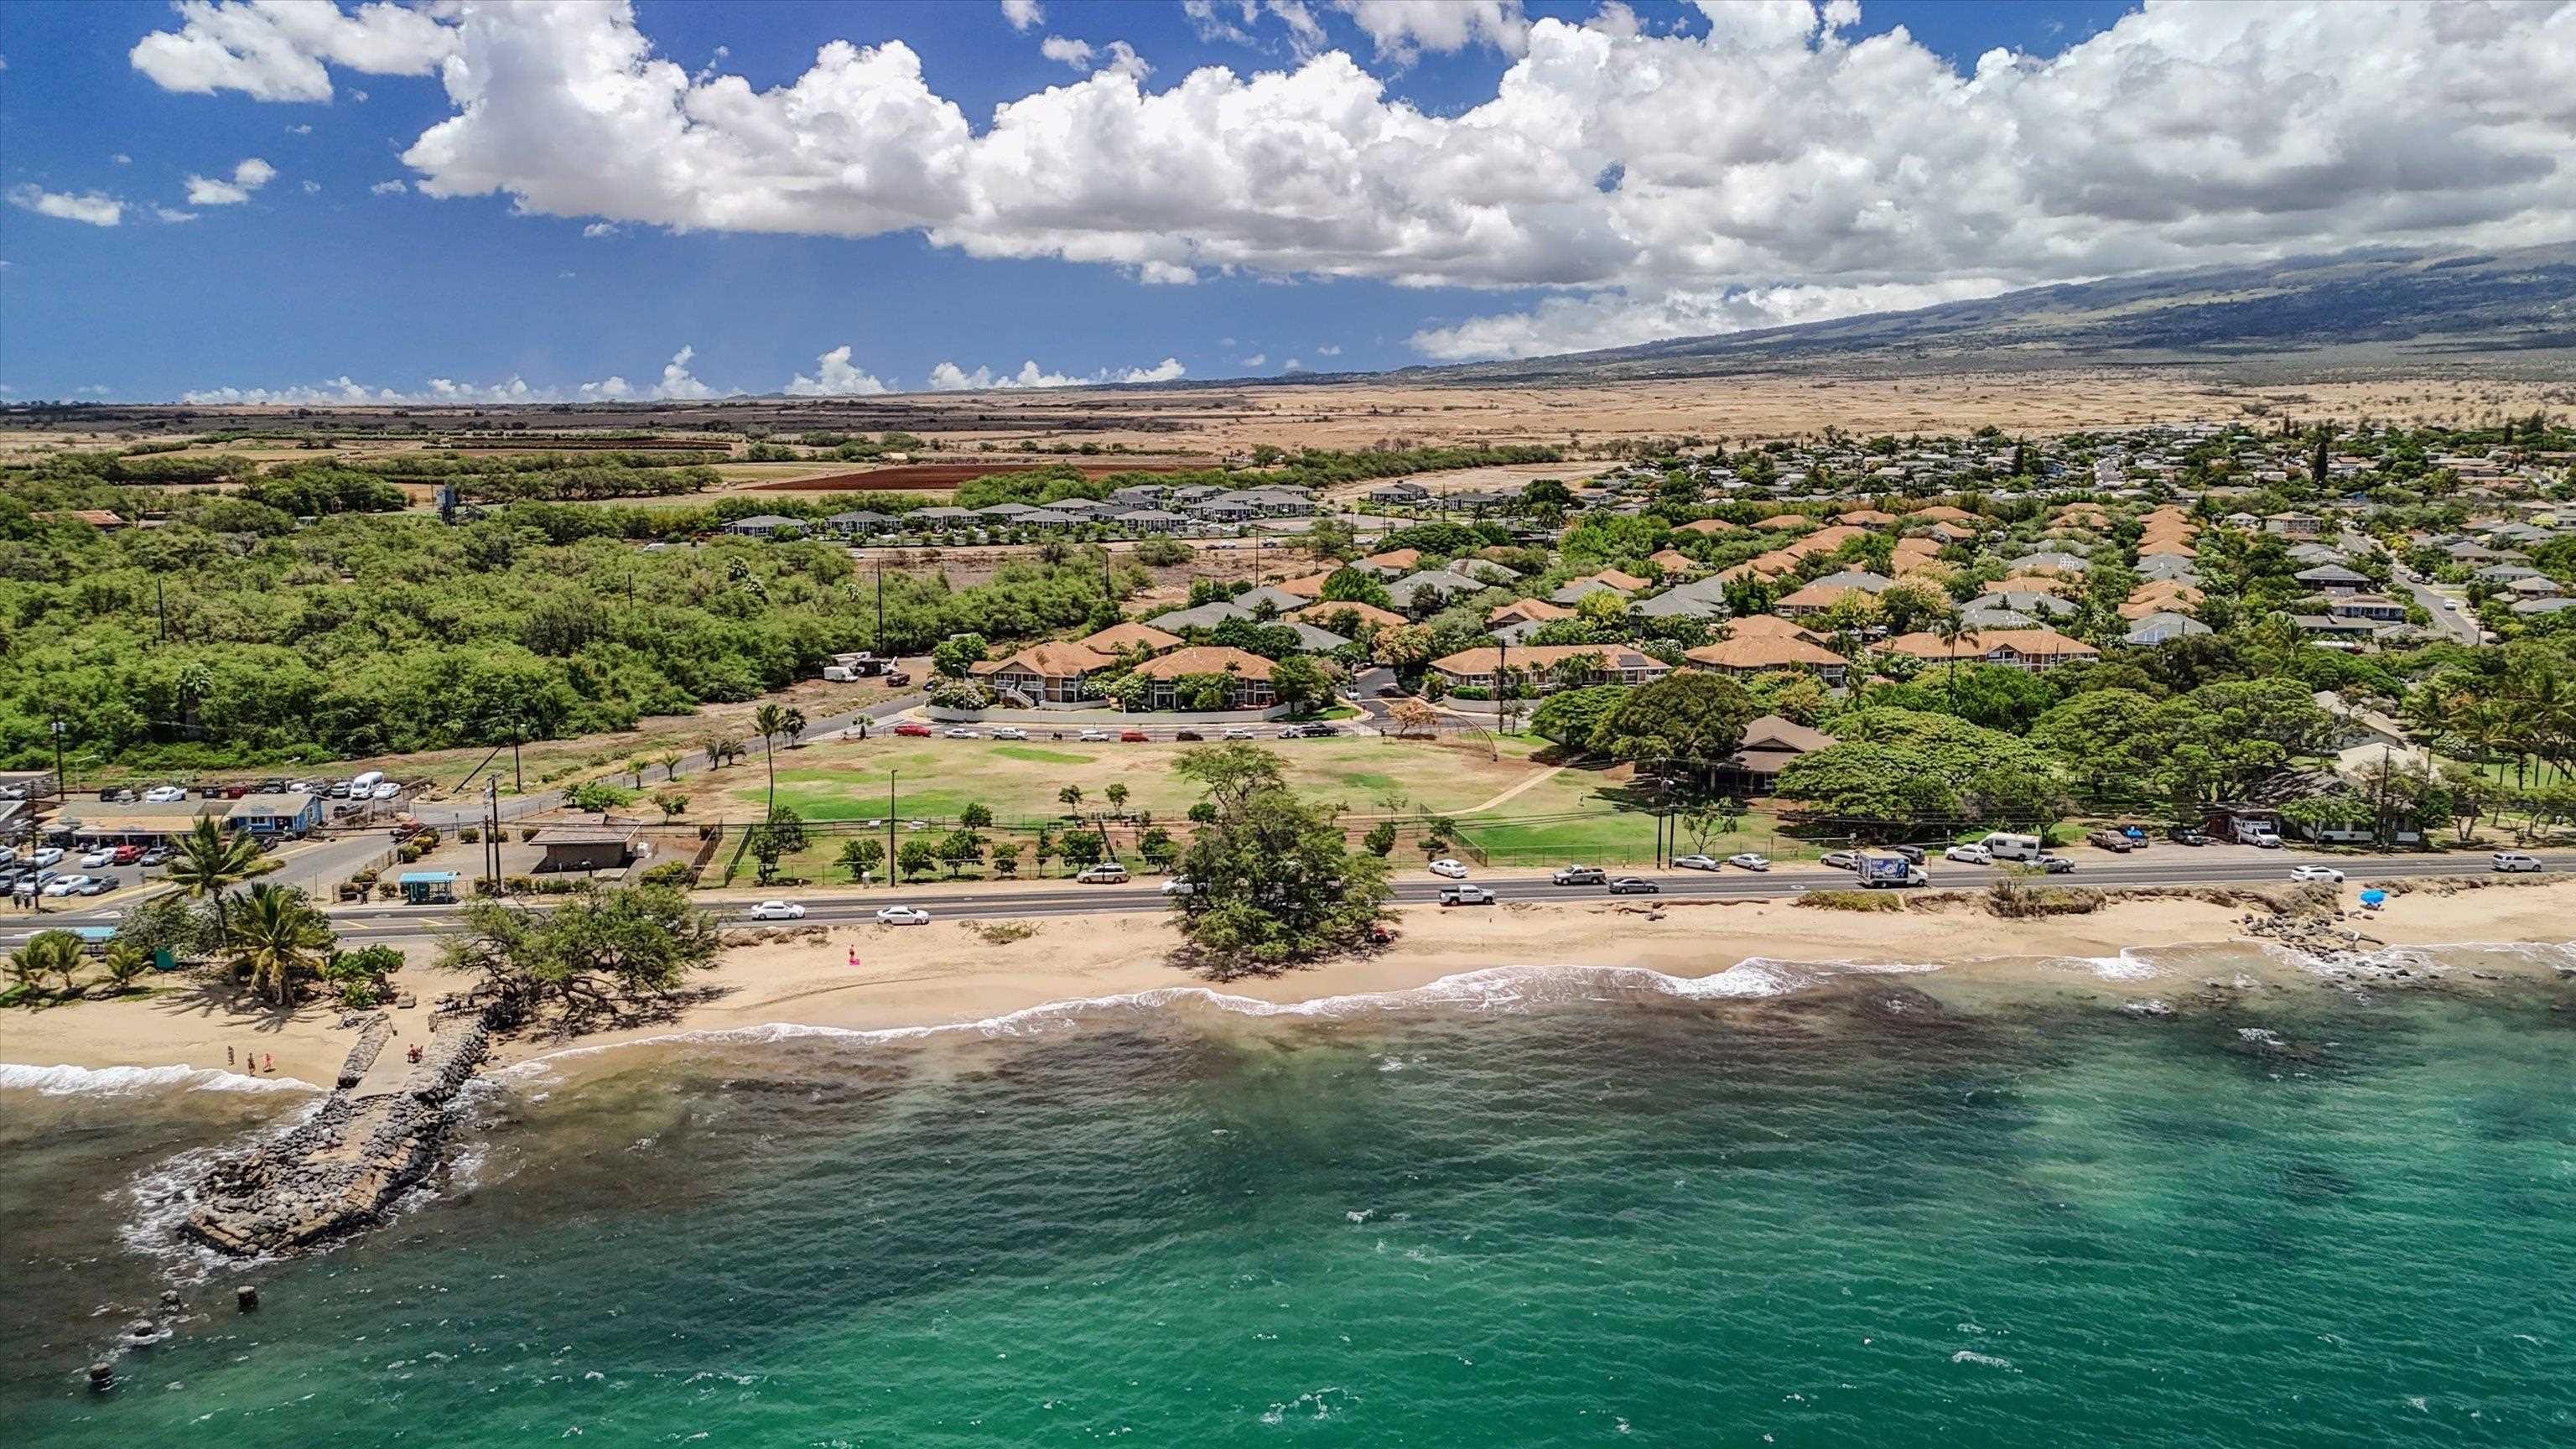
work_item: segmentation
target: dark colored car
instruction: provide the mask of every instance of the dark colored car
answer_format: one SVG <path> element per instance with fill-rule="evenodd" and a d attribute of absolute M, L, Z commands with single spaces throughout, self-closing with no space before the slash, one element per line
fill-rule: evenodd
<path fill-rule="evenodd" d="M 1610 894 L 1650 894 L 1659 893 L 1659 887 L 1655 882 L 1635 877 L 1620 877 L 1608 881 L 1606 888 Z"/>
<path fill-rule="evenodd" d="M 2136 842 L 2121 832 L 2108 829 L 2092 831 L 2086 838 L 2087 842 L 2095 847 L 2117 853 L 2125 854 L 2136 848 Z"/>
<path fill-rule="evenodd" d="M 1889 852 L 1914 865 L 1921 865 L 1925 863 L 1925 852 L 1921 847 L 1910 845 L 1896 845 L 1889 848 Z"/>
<path fill-rule="evenodd" d="M 2076 868 L 2075 862 L 2071 859 L 2053 854 L 2040 854 L 2032 863 L 2047 874 L 2069 873 Z"/>
<path fill-rule="evenodd" d="M 2170 839 L 2175 843 L 2186 846 L 2195 847 L 2205 846 L 2209 843 L 2208 838 L 2201 830 L 2189 827 L 2177 827 L 2169 832 Z"/>
<path fill-rule="evenodd" d="M 884 676 L 888 685 L 897 688 L 908 686 L 912 681 L 911 677 L 908 672 L 900 670 L 891 670 Z"/>
<path fill-rule="evenodd" d="M 1200 731 L 1186 729 L 1175 731 L 1173 738 L 1176 742 L 1196 742 L 1203 741 L 1205 737 Z"/>

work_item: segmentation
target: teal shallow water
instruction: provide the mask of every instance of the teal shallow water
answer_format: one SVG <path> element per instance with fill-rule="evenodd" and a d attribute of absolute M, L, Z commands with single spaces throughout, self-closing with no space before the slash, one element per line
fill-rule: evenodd
<path fill-rule="evenodd" d="M 832 1039 L 630 1048 L 515 1082 L 488 1100 L 463 1176 L 386 1231 L 323 1258 L 260 1270 L 267 1307 L 214 1313 L 123 1361 L 124 1387 L 103 1399 L 81 1392 L 76 1370 L 160 1283 L 161 1265 L 117 1241 L 133 1176 L 200 1132 L 276 1112 L 278 1102 L 11 1097 L 0 1189 L 16 1313 L 0 1335 L 0 1442 L 69 1446 L 636 1443 L 775 1445 L 1157 1444 L 2540 1445 L 2576 1444 L 2576 1034 L 2545 999 L 2354 1001 L 2320 990 L 2141 1022 L 2084 997 L 2019 1002 L 1912 977 L 1767 1002 L 1680 1002 L 1643 993 L 1519 1012 L 1408 1011 L 1336 1021 L 1248 1020 L 1194 1007 L 1097 1014 L 1030 1040 L 892 1044 Z"/>

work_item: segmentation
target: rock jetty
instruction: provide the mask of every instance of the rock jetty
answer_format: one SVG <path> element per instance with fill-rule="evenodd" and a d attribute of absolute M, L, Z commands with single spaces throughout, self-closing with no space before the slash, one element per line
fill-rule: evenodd
<path fill-rule="evenodd" d="M 478 1015 L 459 1013 L 433 1025 L 430 1044 L 395 1091 L 353 1096 L 390 1037 L 390 1023 L 380 1016 L 365 1025 L 330 1095 L 311 1116 L 284 1134 L 213 1165 L 201 1183 L 184 1232 L 226 1254 L 248 1257 L 293 1252 L 379 1222 L 402 1192 L 427 1174 L 437 1160 L 460 1089 L 476 1074 L 490 1047 L 490 1025 Z"/>

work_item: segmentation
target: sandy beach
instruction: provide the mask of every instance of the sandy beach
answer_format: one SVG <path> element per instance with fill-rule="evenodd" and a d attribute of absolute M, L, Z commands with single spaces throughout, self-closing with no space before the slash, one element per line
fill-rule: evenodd
<path fill-rule="evenodd" d="M 768 932 L 730 950 L 673 1019 L 564 1041 L 523 1036 L 505 1045 L 504 1060 L 689 1031 L 733 1031 L 774 1024 L 865 1030 L 966 1024 L 1060 1002 L 1192 986 L 1277 1004 L 1416 989 L 1441 979 L 1498 966 L 1625 967 L 1687 978 L 1715 976 L 1748 962 L 1918 968 L 2039 989 L 2080 987 L 2146 995 L 2185 988 L 2184 967 L 2127 955 L 2246 943 L 2244 908 L 2188 899 L 2120 900 L 2088 915 L 2005 921 L 1966 901 L 1896 913 L 1854 913 L 1774 903 L 1513 903 L 1489 910 L 1406 909 L 1394 945 L 1367 957 L 1215 983 L 1169 962 L 1178 937 L 1164 920 L 1131 916 L 1059 917 L 995 930 L 995 923 L 940 922 L 924 927 L 845 926 Z M 289 1014 L 258 1008 L 190 982 L 127 998 L 0 1014 L 0 1063 L 18 1067 L 239 1069 L 244 1053 L 274 1059 L 273 1076 L 328 1085 L 352 1037 L 338 1008 L 310 1003 Z M 2391 947 L 2576 940 L 2576 881 L 2398 896 L 2382 914 L 2350 923 Z M 396 1015 L 397 1040 L 381 1069 L 427 1032 L 426 1003 L 463 982 L 416 963 L 400 979 L 423 1005 Z"/>

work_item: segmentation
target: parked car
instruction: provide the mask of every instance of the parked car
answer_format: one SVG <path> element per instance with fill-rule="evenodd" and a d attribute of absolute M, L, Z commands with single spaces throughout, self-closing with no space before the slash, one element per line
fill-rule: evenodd
<path fill-rule="evenodd" d="M 898 670 L 889 670 L 884 677 L 887 684 L 894 688 L 901 688 L 909 686 L 913 679 L 907 671 Z"/>
<path fill-rule="evenodd" d="M 1008 727 L 996 727 L 990 736 L 997 741 L 1024 741 L 1028 739 L 1028 733 L 1023 729 Z"/>
<path fill-rule="evenodd" d="M 115 851 L 114 847 L 103 845 L 88 851 L 79 858 L 79 864 L 85 868 L 103 868 L 113 863 Z"/>
<path fill-rule="evenodd" d="M 2050 874 L 2068 873 L 2076 869 L 2076 864 L 2072 859 L 2058 855 L 2044 853 L 2034 858 L 2032 863 L 2045 873 Z"/>
<path fill-rule="evenodd" d="M 46 846 L 35 849 L 30 858 L 35 866 L 42 868 L 57 866 L 65 857 L 65 851 L 59 847 Z"/>
<path fill-rule="evenodd" d="M 42 894 L 48 897 L 67 897 L 73 894 L 88 882 L 90 877 L 76 874 L 55 877 L 42 887 Z"/>
<path fill-rule="evenodd" d="M 1659 886 L 1654 882 L 1639 877 L 1623 876 L 1605 882 L 1610 894 L 1648 894 L 1659 893 Z"/>
<path fill-rule="evenodd" d="M 2491 868 L 2497 872 L 2538 872 L 2544 869 L 2542 862 L 2535 856 L 2524 852 L 2500 851 L 2491 855 Z"/>
<path fill-rule="evenodd" d="M 758 903 L 749 908 L 746 914 L 752 920 L 791 920 L 802 919 L 807 912 L 801 904 L 779 900 L 771 900 Z"/>
<path fill-rule="evenodd" d="M 1757 872 L 1767 872 L 1771 867 L 1770 859 L 1760 853 L 1744 852 L 1729 857 L 1726 863 L 1741 869 Z"/>
<path fill-rule="evenodd" d="M 101 791 L 99 798 L 102 803 L 134 803 L 137 799 L 136 792 L 128 788 L 114 787 Z"/>
<path fill-rule="evenodd" d="M 2087 844 L 2116 853 L 2125 854 L 2136 848 L 2136 842 L 2120 831 L 2108 829 L 2100 829 L 2089 833 L 2086 837 Z"/>
<path fill-rule="evenodd" d="M 1714 858 L 1704 854 L 1689 854 L 1675 857 L 1669 863 L 1675 868 L 1705 871 L 1717 871 L 1721 864 Z"/>
<path fill-rule="evenodd" d="M 1173 877 L 1160 888 L 1160 892 L 1163 896 L 1176 898 L 1194 896 L 1198 889 L 1197 884 L 1186 877 Z"/>
<path fill-rule="evenodd" d="M 1910 845 L 1895 845 L 1888 848 L 1888 853 L 1897 856 L 1911 865 L 1919 866 L 1925 863 L 1926 853 L 1921 847 Z"/>
<path fill-rule="evenodd" d="M 72 893 L 84 896 L 95 896 L 103 894 L 115 888 L 117 883 L 113 877 L 101 876 L 87 876 L 79 878 L 81 882 Z"/>
<path fill-rule="evenodd" d="M 1130 874 L 1123 865 L 1115 862 L 1103 862 L 1085 868 L 1075 878 L 1078 883 L 1092 884 L 1101 883 L 1124 884 L 1130 880 Z"/>
<path fill-rule="evenodd" d="M 145 803 L 171 803 L 183 801 L 187 798 L 187 792 L 182 786 L 166 785 L 152 788 L 144 792 L 142 799 Z"/>
<path fill-rule="evenodd" d="M 961 726 L 955 726 L 945 731 L 945 737 L 953 739 L 975 739 L 980 738 L 980 734 L 973 729 Z"/>
<path fill-rule="evenodd" d="M 1083 729 L 1078 736 L 1078 740 L 1082 742 L 1108 742 L 1112 736 L 1102 729 Z"/>
<path fill-rule="evenodd" d="M 876 919 L 880 924 L 895 925 L 928 925 L 931 920 L 930 913 L 920 908 L 897 905 L 884 908 L 876 913 Z"/>
<path fill-rule="evenodd" d="M 400 785 L 391 781 L 385 781 L 374 786 L 368 796 L 373 800 L 382 801 L 397 799 L 400 793 Z"/>
<path fill-rule="evenodd" d="M 2345 875 L 2341 870 L 2323 865 L 2301 865 L 2293 868 L 2290 877 L 2294 882 L 2321 882 L 2341 884 L 2345 881 Z"/>
<path fill-rule="evenodd" d="M 1199 742 L 1205 739 L 1204 734 L 1196 730 L 1186 728 L 1176 730 L 1173 736 L 1174 742 Z"/>
<path fill-rule="evenodd" d="M 1470 884 L 1443 886 L 1439 893 L 1438 904 L 1444 907 L 1467 905 L 1493 905 L 1496 900 L 1494 893 L 1486 887 Z"/>
<path fill-rule="evenodd" d="M 131 844 L 114 847 L 111 857 L 110 863 L 119 866 L 135 864 L 143 854 L 142 848 Z"/>
<path fill-rule="evenodd" d="M 143 867 L 157 867 L 171 859 L 174 853 L 171 849 L 165 846 L 156 846 L 142 852 L 136 862 Z"/>
<path fill-rule="evenodd" d="M 1605 872 L 1599 868 L 1575 865 L 1569 865 L 1554 872 L 1551 878 L 1553 883 L 1560 886 L 1603 884 L 1607 878 Z"/>
<path fill-rule="evenodd" d="M 1148 738 L 1145 732 L 1140 729 L 1127 729 L 1121 731 L 1119 738 L 1121 743 L 1140 743 L 1147 742 Z"/>
<path fill-rule="evenodd" d="M 2169 832 L 2169 838 L 2176 844 L 2191 847 L 2203 847 L 2209 843 L 2207 835 L 2201 830 L 2190 827 L 2176 827 Z"/>
<path fill-rule="evenodd" d="M 1428 868 L 1433 874 L 1455 879 L 1464 879 L 1468 873 L 1468 868 L 1464 863 L 1453 858 L 1443 858 L 1429 862 Z"/>
<path fill-rule="evenodd" d="M 893 731 L 895 735 L 903 737 L 928 738 L 934 733 L 927 725 L 915 722 L 905 722 L 895 726 Z"/>
<path fill-rule="evenodd" d="M 1977 844 L 1961 844 L 1947 847 L 1943 853 L 1944 859 L 1954 862 L 1984 865 L 1992 863 L 1992 854 L 1985 846 Z"/>

